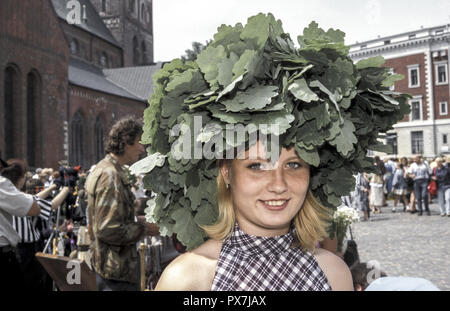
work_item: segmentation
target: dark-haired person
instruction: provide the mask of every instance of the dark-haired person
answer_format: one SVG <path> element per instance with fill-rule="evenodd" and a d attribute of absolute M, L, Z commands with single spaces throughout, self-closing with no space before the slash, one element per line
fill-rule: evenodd
<path fill-rule="evenodd" d="M 382 277 L 387 277 L 386 273 L 380 271 L 376 271 L 374 267 L 371 267 L 368 263 L 364 262 L 359 262 L 351 266 L 350 269 L 353 281 L 354 289 L 356 291 L 365 291 L 368 286 L 375 280 Z"/>
<path fill-rule="evenodd" d="M 23 187 L 25 179 L 26 166 L 24 162 L 19 160 L 11 160 L 7 162 L 1 160 L 0 163 L 0 270 L 2 283 L 10 290 L 17 290 L 22 288 L 23 284 L 23 276 L 18 262 L 16 256 L 16 247 L 19 241 L 19 236 L 13 226 L 12 221 L 12 216 L 37 216 L 40 212 L 40 207 L 32 196 L 25 194 L 18 190 Z"/>
<path fill-rule="evenodd" d="M 36 252 L 41 252 L 44 248 L 44 240 L 39 226 L 49 227 L 47 223 L 51 215 L 52 210 L 56 210 L 66 198 L 70 191 L 69 187 L 64 187 L 53 200 L 49 201 L 45 200 L 50 195 L 53 190 L 57 190 L 64 182 L 53 184 L 48 188 L 44 190 L 44 182 L 40 179 L 31 179 L 26 182 L 25 192 L 28 194 L 34 195 L 40 207 L 41 211 L 38 217 L 33 217 L 27 216 L 23 217 L 13 216 L 13 226 L 19 235 L 20 239 L 17 248 L 18 258 L 24 277 L 24 284 L 23 289 L 37 291 L 43 291 L 50 288 L 45 287 L 47 277 L 45 271 L 41 265 L 37 260 L 35 256 Z"/>
<path fill-rule="evenodd" d="M 145 217 L 141 217 L 135 222 L 134 197 L 123 165 L 130 165 L 137 161 L 140 155 L 144 152 L 144 148 L 140 143 L 142 132 L 142 125 L 132 118 L 127 118 L 119 121 L 113 126 L 108 136 L 105 149 L 107 153 L 106 157 L 97 164 L 92 172 L 88 176 L 85 187 L 88 196 L 89 232 L 92 245 L 94 269 L 96 274 L 98 290 L 138 290 L 139 264 L 136 243 L 149 233 L 150 228 L 145 222 Z"/>
<path fill-rule="evenodd" d="M 414 179 L 414 191 L 416 199 L 416 203 L 418 211 L 418 216 L 423 216 L 422 201 L 423 201 L 426 213 L 429 217 L 431 214 L 429 207 L 428 186 L 428 182 L 432 173 L 429 165 L 418 155 L 414 157 L 414 162 L 411 166 L 408 173 L 409 173 L 410 177 Z"/>

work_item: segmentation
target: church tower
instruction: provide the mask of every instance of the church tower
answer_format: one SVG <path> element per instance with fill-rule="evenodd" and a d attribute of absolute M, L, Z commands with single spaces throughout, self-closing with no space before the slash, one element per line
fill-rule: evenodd
<path fill-rule="evenodd" d="M 152 0 L 91 0 L 104 22 L 116 39 L 122 46 L 124 53 L 124 67 L 130 67 L 148 65 L 154 63 L 153 32 L 153 17 Z"/>

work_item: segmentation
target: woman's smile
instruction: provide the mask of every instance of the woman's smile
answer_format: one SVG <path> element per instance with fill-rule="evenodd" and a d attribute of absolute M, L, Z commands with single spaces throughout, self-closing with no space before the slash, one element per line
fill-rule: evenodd
<path fill-rule="evenodd" d="M 261 202 L 263 206 L 264 207 L 272 211 L 280 211 L 286 208 L 290 200 L 291 199 L 279 199 L 277 200 L 260 200 L 257 202 Z"/>

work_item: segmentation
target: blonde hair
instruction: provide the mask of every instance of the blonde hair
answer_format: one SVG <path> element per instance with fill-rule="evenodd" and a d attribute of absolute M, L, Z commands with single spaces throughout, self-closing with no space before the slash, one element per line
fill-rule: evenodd
<path fill-rule="evenodd" d="M 302 207 L 294 218 L 294 223 L 296 231 L 296 240 L 292 245 L 301 248 L 314 253 L 316 243 L 328 237 L 327 228 L 330 224 L 331 216 L 329 209 L 320 204 L 314 197 L 310 189 L 308 192 Z M 219 212 L 218 219 L 214 224 L 207 226 L 202 226 L 208 236 L 213 239 L 218 240 L 223 240 L 229 237 L 233 230 L 236 219 L 231 196 L 231 189 L 227 188 L 226 183 L 220 171 L 217 177 L 218 192 L 217 193 L 217 201 Z"/>

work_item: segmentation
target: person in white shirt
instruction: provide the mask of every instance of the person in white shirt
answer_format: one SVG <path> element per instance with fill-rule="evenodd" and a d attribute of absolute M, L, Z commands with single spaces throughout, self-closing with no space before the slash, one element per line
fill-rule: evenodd
<path fill-rule="evenodd" d="M 16 258 L 15 249 L 19 240 L 19 236 L 12 224 L 12 215 L 21 217 L 26 216 L 36 216 L 40 214 L 40 207 L 31 195 L 24 194 L 17 189 L 23 187 L 25 180 L 25 166 L 22 161 L 16 160 L 12 160 L 5 162 L 0 159 L 0 253 L 0 272 L 2 276 L 2 280 L 3 284 L 7 285 L 10 290 L 20 290 L 23 283 L 23 276 Z"/>
<path fill-rule="evenodd" d="M 410 177 L 414 179 L 414 191 L 416 199 L 416 203 L 418 211 L 418 216 L 423 216 L 422 201 L 423 201 L 427 215 L 431 215 L 429 207 L 428 188 L 427 190 L 429 179 L 432 173 L 430 168 L 428 164 L 421 159 L 418 155 L 414 157 L 414 162 L 411 166 L 409 170 Z"/>

